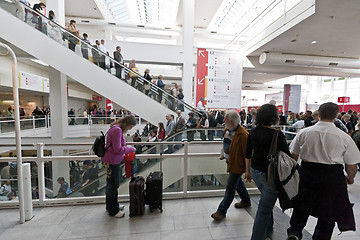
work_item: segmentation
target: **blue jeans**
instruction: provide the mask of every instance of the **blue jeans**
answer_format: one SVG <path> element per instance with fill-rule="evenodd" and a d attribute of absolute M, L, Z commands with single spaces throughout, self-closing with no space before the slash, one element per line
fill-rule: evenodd
<path fill-rule="evenodd" d="M 254 222 L 251 240 L 263 240 L 267 237 L 271 235 L 273 231 L 273 209 L 277 199 L 277 193 L 275 185 L 269 186 L 268 184 L 266 174 L 265 172 L 259 171 L 251 168 L 251 175 L 258 188 L 261 193 L 261 197 L 259 203 L 258 208 Z"/>
<path fill-rule="evenodd" d="M 113 216 L 117 214 L 119 212 L 118 195 L 118 189 L 120 182 L 120 164 L 108 164 L 107 172 L 107 176 L 106 193 L 106 210 L 108 210 L 109 215 Z"/>
<path fill-rule="evenodd" d="M 241 178 L 242 174 L 238 174 L 230 173 L 229 174 L 227 182 L 226 189 L 224 197 L 217 210 L 218 211 L 225 215 L 235 196 L 235 190 L 237 191 L 242 201 L 246 203 L 250 203 L 250 197 Z"/>

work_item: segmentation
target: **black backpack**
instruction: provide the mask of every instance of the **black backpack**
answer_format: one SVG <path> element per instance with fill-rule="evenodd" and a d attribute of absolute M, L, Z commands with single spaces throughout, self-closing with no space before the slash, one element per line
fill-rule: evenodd
<path fill-rule="evenodd" d="M 104 134 L 101 130 L 101 133 L 102 135 L 96 138 L 92 147 L 93 152 L 99 157 L 103 157 L 104 156 L 106 151 L 112 144 L 106 148 L 106 144 L 105 144 L 107 132 L 104 136 Z"/>

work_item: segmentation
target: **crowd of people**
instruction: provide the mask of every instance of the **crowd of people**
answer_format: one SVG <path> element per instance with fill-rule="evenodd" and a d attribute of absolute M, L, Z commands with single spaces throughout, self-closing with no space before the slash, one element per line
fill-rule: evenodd
<path fill-rule="evenodd" d="M 360 161 L 359 149 L 356 144 L 348 134 L 338 128 L 334 123 L 339 111 L 338 105 L 331 103 L 325 103 L 314 113 L 308 112 L 303 115 L 304 129 L 299 131 L 289 148 L 284 134 L 278 133 L 277 148 L 297 160 L 301 157 L 300 182 L 300 189 L 298 195 L 294 201 L 294 208 L 288 231 L 288 240 L 297 240 L 302 238 L 302 231 L 310 215 L 318 218 L 318 222 L 314 233 L 315 239 L 330 239 L 336 221 L 340 231 L 355 230 L 354 217 L 348 196 L 346 183 L 352 184 L 357 171 L 357 165 Z M 275 178 L 267 175 L 268 167 L 267 157 L 275 130 L 274 126 L 279 124 L 282 115 L 278 113 L 277 107 L 271 104 L 265 104 L 258 109 L 250 112 L 255 123 L 251 128 L 246 129 L 246 124 L 241 124 L 248 116 L 233 110 L 217 113 L 217 117 L 211 112 L 205 112 L 198 120 L 192 112 L 186 121 L 178 109 L 176 117 L 171 114 L 166 115 L 166 123 L 159 123 L 157 127 L 147 123 L 142 132 L 138 131 L 133 137 L 138 142 L 140 135 L 147 136 L 149 142 L 166 139 L 185 128 L 194 128 L 195 132 L 198 126 L 209 127 L 209 117 L 223 119 L 225 129 L 223 133 L 223 149 L 220 159 L 225 160 L 229 174 L 224 197 L 217 209 L 211 216 L 215 220 L 220 221 L 225 218 L 228 210 L 237 191 L 242 201 L 235 203 L 235 208 L 246 208 L 251 206 L 251 200 L 241 176 L 245 173 L 245 180 L 249 182 L 253 180 L 260 191 L 261 195 L 252 231 L 252 240 L 271 239 L 274 224 L 273 211 L 277 198 L 277 186 L 268 184 L 268 178 Z M 123 217 L 124 213 L 118 206 L 116 195 L 119 184 L 117 180 L 119 172 L 119 165 L 125 153 L 139 151 L 138 147 L 134 148 L 126 146 L 124 134 L 136 125 L 135 117 L 130 116 L 114 121 L 107 137 L 107 143 L 110 147 L 103 160 L 108 166 L 108 172 L 106 196 L 106 206 L 110 216 Z M 296 123 L 291 113 L 287 112 L 289 121 Z M 168 154 L 173 151 L 173 145 L 168 144 Z M 193 140 L 191 136 L 187 135 L 189 141 Z M 117 145 L 112 147 L 112 143 Z"/>
<path fill-rule="evenodd" d="M 62 30 L 57 23 L 58 22 L 54 12 L 51 9 L 48 13 L 48 20 L 44 20 L 43 16 L 46 5 L 41 2 L 33 5 L 34 12 L 30 13 L 25 9 L 21 10 L 22 14 L 18 17 L 24 18 L 26 22 L 31 14 L 31 22 L 35 24 L 35 27 L 57 41 L 63 43 L 68 46 L 69 49 L 75 52 L 76 45 L 80 45 L 81 53 L 84 58 L 91 61 L 96 65 L 111 73 L 113 68 L 115 76 L 130 84 L 132 87 L 136 88 L 160 103 L 166 104 L 170 109 L 174 110 L 179 109 L 184 111 L 184 105 L 182 102 L 184 98 L 183 90 L 175 83 L 167 92 L 168 94 L 166 98 L 163 98 L 163 91 L 165 91 L 165 85 L 163 81 L 163 76 L 159 75 L 155 78 L 150 72 L 148 68 L 144 70 L 143 76 L 136 64 L 135 58 L 133 59 L 127 64 L 125 63 L 124 58 L 121 52 L 121 47 L 117 45 L 111 56 L 105 45 L 105 39 L 95 40 L 94 45 L 89 41 L 89 37 L 87 33 L 81 33 L 77 28 L 75 19 L 70 20 L 67 29 L 71 34 Z M 30 7 L 32 6 L 25 0 L 19 1 Z M 157 86 L 159 89 L 152 89 L 150 82 Z M 144 77 L 141 80 L 138 76 Z M 19 9 L 22 9 L 20 5 Z"/>
<path fill-rule="evenodd" d="M 312 239 L 330 239 L 336 222 L 341 231 L 355 230 L 354 214 L 348 196 L 346 183 L 352 184 L 357 171 L 357 165 L 360 161 L 360 154 L 357 146 L 350 136 L 338 128 L 334 123 L 339 111 L 338 105 L 331 103 L 324 103 L 318 110 L 318 123 L 310 121 L 310 113 L 307 113 L 307 119 L 303 118 L 305 123 L 312 123 L 299 132 L 288 147 L 284 133 L 278 133 L 277 148 L 297 160 L 301 159 L 299 192 L 294 201 L 294 209 L 291 217 L 287 240 L 297 240 L 302 239 L 302 231 L 310 215 L 316 217 L 318 221 Z M 224 120 L 226 129 L 223 142 L 223 149 L 224 153 L 222 159 L 226 159 L 229 174 L 224 197 L 218 207 L 217 211 L 210 216 L 214 219 L 219 221 L 225 218 L 229 207 L 234 198 L 235 190 L 239 194 L 241 201 L 234 204 L 236 208 L 245 208 L 251 205 L 250 199 L 241 177 L 244 173 L 246 181 L 254 181 L 260 191 L 261 196 L 253 226 L 251 240 L 271 239 L 274 224 L 273 211 L 277 198 L 277 186 L 268 184 L 268 179 L 275 177 L 268 174 L 268 162 L 267 157 L 275 130 L 273 126 L 278 124 L 280 120 L 277 107 L 269 103 L 250 113 L 255 122 L 249 133 L 241 124 L 241 115 L 234 111 L 227 111 Z"/>

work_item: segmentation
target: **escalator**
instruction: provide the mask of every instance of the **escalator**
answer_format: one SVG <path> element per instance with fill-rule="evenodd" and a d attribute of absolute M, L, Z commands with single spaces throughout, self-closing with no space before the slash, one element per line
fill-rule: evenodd
<path fill-rule="evenodd" d="M 193 153 L 202 152 L 220 152 L 223 133 L 223 128 L 209 128 L 205 130 L 193 129 L 186 129 L 175 134 L 164 140 L 164 145 L 146 146 L 146 142 L 141 142 L 145 145 L 143 151 L 136 156 L 156 154 L 169 154 L 171 153 L 183 155 L 184 151 L 183 148 L 184 144 L 174 144 L 174 142 L 182 142 L 187 141 L 187 136 L 189 132 L 194 134 L 194 141 L 201 143 L 202 132 L 207 136 L 206 141 L 210 141 L 208 139 L 209 133 L 214 136 L 213 141 L 219 141 L 219 145 L 205 145 L 197 144 L 191 145 L 191 150 L 189 147 L 189 152 Z M 182 169 L 181 157 L 177 158 L 168 158 L 164 157 L 161 159 L 157 158 L 141 159 L 135 159 L 135 171 L 136 175 L 142 176 L 146 177 L 151 172 L 160 170 L 160 161 L 162 161 L 164 172 L 167 176 L 164 180 L 163 188 L 165 189 L 183 178 L 182 172 L 177 170 Z M 85 186 L 72 192 L 66 197 L 75 197 L 84 196 L 83 192 L 93 192 L 93 196 L 100 196 L 105 194 L 105 183 L 104 179 L 106 174 L 104 168 L 100 168 L 98 178 L 90 182 Z M 193 175 L 204 175 L 209 174 L 209 168 L 202 168 L 201 166 L 206 164 L 206 159 L 196 159 L 195 167 L 192 168 Z M 120 168 L 122 174 L 120 181 L 119 194 L 123 194 L 128 193 L 128 180 L 125 176 L 125 167 L 123 163 Z M 223 179 L 224 170 L 223 161 L 216 161 L 214 166 L 210 170 L 213 176 Z M 169 146 L 173 146 L 173 150 L 169 153 Z"/>
<path fill-rule="evenodd" d="M 178 99 L 144 78 L 129 68 L 115 61 L 112 57 L 107 55 L 91 45 L 85 42 L 62 27 L 61 26 L 23 4 L 13 0 L 0 0 L 0 21 L 2 24 L 0 34 L 0 38 L 40 60 L 103 96 L 155 124 L 162 121 L 167 113 L 174 113 L 176 109 L 183 109 L 186 115 L 189 112 L 194 112 L 199 115 L 200 113 L 194 108 L 188 104 Z M 125 76 L 132 75 L 130 79 L 123 79 L 115 76 L 115 69 L 107 69 L 105 65 L 117 65 L 125 72 Z M 67 45 L 70 43 L 75 44 L 75 51 L 70 50 Z M 88 58 L 84 57 L 83 51 L 87 52 Z M 94 57 L 96 60 L 94 65 Z"/>

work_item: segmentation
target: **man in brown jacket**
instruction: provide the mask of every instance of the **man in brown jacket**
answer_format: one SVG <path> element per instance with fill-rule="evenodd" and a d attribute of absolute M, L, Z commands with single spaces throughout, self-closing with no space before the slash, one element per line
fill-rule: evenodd
<path fill-rule="evenodd" d="M 216 220 L 221 220 L 225 218 L 227 211 L 233 200 L 235 196 L 235 190 L 237 191 L 242 201 L 234 204 L 236 208 L 243 208 L 251 206 L 250 198 L 248 193 L 241 178 L 241 176 L 246 170 L 245 160 L 246 148 L 248 133 L 240 124 L 240 115 L 235 110 L 231 110 L 226 113 L 224 122 L 226 127 L 224 137 L 223 143 L 224 157 L 220 159 L 225 159 L 228 165 L 227 170 L 229 174 L 226 187 L 225 195 L 216 212 L 211 215 L 212 218 Z"/>

